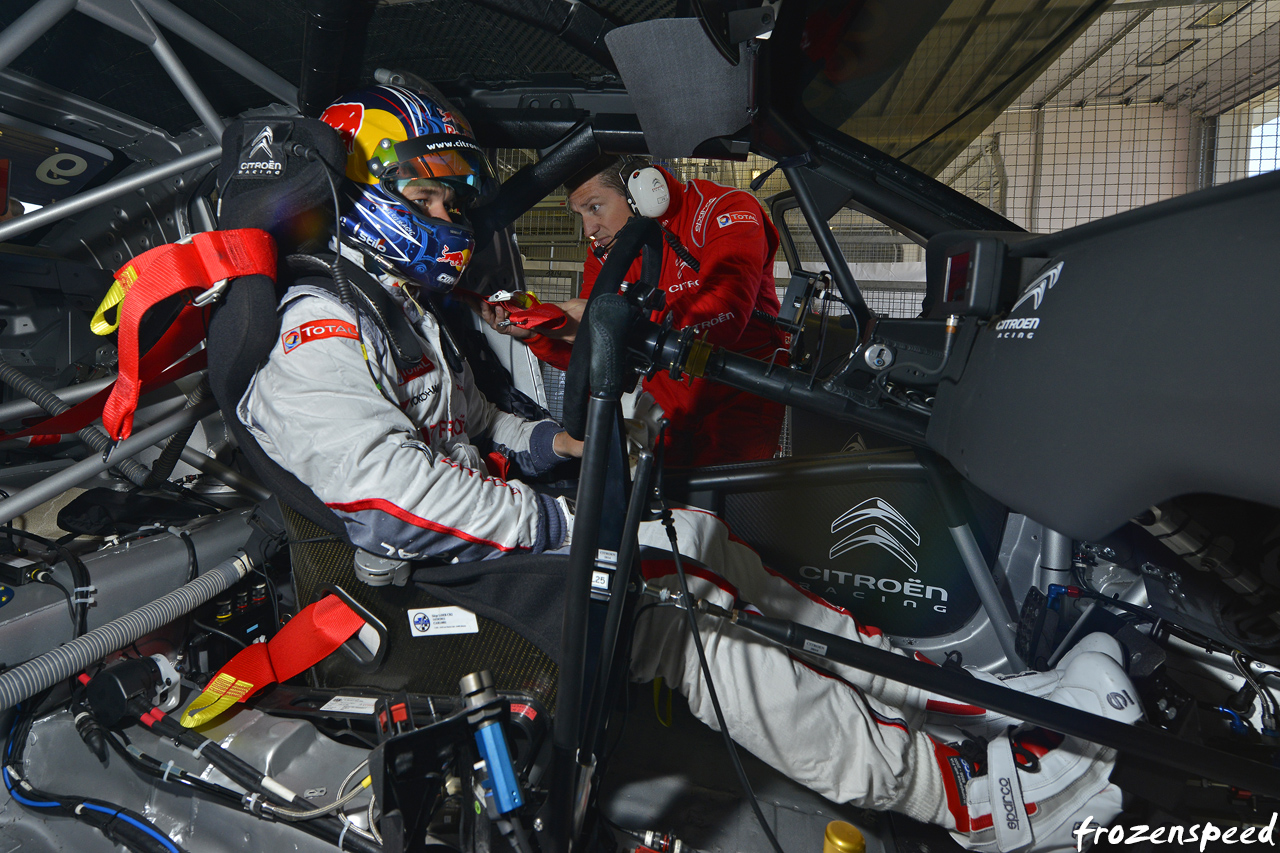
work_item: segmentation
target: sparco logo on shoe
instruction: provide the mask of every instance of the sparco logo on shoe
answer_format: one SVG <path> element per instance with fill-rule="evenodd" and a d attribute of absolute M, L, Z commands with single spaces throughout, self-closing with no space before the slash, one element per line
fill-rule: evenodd
<path fill-rule="evenodd" d="M 1134 700 L 1128 695 L 1127 691 L 1119 691 L 1115 692 L 1110 692 L 1107 696 L 1107 703 L 1117 710 L 1121 710 L 1134 704 Z"/>
<path fill-rule="evenodd" d="M 1001 777 L 999 783 L 1002 804 L 1004 808 L 1006 824 L 1009 829 L 1016 831 L 1020 829 L 1020 819 L 1013 793 L 1011 780 L 1007 777 Z"/>

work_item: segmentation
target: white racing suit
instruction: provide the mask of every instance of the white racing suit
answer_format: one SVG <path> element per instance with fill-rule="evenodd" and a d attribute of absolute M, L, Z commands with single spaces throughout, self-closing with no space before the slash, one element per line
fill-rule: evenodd
<path fill-rule="evenodd" d="M 362 326 L 374 373 L 398 406 L 383 398 L 366 369 L 349 312 L 329 291 L 295 286 L 282 301 L 282 336 L 240 403 L 238 414 L 269 456 L 300 479 L 345 521 L 352 542 L 366 550 L 409 558 L 421 555 L 475 560 L 520 550 L 555 550 L 566 542 L 571 521 L 558 503 L 520 482 L 489 477 L 470 437 L 488 433 L 526 472 L 537 473 L 559 462 L 550 444 L 559 427 L 551 422 L 530 423 L 496 409 L 476 390 L 468 368 L 453 374 L 445 361 L 436 322 L 399 299 L 422 337 L 426 357 L 419 367 L 402 373 L 394 366 L 381 333 L 371 321 Z M 951 829 L 961 841 L 991 849 L 991 806 L 964 789 L 972 766 L 951 747 L 921 732 L 929 700 L 926 692 L 843 666 L 795 655 L 723 619 L 702 615 L 699 625 L 727 724 L 735 740 L 783 773 L 834 801 L 892 810 Z M 673 514 L 692 594 L 726 608 L 750 606 L 771 617 L 788 619 L 883 649 L 892 649 L 886 636 L 773 572 L 715 516 L 700 510 L 676 509 Z M 692 713 L 714 728 L 718 726 L 682 609 L 661 606 L 649 609 L 638 622 L 632 660 L 633 676 L 640 681 L 660 676 L 687 696 Z M 667 533 L 658 521 L 641 526 L 642 566 L 649 587 L 679 591 Z M 1071 801 L 1039 806 L 1042 819 L 1076 808 L 1080 801 L 1109 788 L 1105 760 L 1072 789 Z"/>
<path fill-rule="evenodd" d="M 538 475 L 565 460 L 552 451 L 553 438 L 562 428 L 553 421 L 532 423 L 497 409 L 477 390 L 468 366 L 454 374 L 447 361 L 437 320 L 422 314 L 395 288 L 389 288 L 420 336 L 424 359 L 404 372 L 395 365 L 388 343 L 378 326 L 362 316 L 361 330 L 373 373 L 397 405 L 383 397 L 365 365 L 351 310 L 329 291 L 316 287 L 291 287 L 281 302 L 281 335 L 264 366 L 255 374 L 236 412 L 269 457 L 300 479 L 343 521 L 353 545 L 375 553 L 407 559 L 431 557 L 469 561 L 520 551 L 541 551 L 561 546 L 567 535 L 565 516 L 553 499 L 520 482 L 492 477 L 472 437 L 486 436 L 527 475 Z"/>

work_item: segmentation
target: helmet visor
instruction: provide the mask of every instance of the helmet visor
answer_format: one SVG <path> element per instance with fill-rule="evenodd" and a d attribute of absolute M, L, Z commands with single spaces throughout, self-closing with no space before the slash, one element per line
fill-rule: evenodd
<path fill-rule="evenodd" d="M 392 178 L 397 180 L 428 179 L 442 182 L 453 189 L 460 205 L 482 204 L 490 199 L 496 191 L 498 183 L 490 162 L 476 143 L 469 138 L 454 134 L 431 134 L 399 142 L 389 148 L 379 147 L 376 156 L 384 162 L 383 178 Z"/>

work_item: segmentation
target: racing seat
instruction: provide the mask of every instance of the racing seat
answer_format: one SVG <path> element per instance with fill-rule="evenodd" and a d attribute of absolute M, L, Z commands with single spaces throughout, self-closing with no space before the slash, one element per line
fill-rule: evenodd
<path fill-rule="evenodd" d="M 343 522 L 301 481 L 270 459 L 236 417 L 236 408 L 258 366 L 266 359 L 280 333 L 277 285 L 264 275 L 236 279 L 210 320 L 208 339 L 210 387 L 229 429 L 252 470 L 281 503 L 291 544 L 294 585 L 299 607 L 309 604 L 336 586 L 381 624 L 382 645 L 372 660 L 359 661 L 338 651 L 312 669 L 308 679 L 317 687 L 361 686 L 385 691 L 454 696 L 462 675 L 488 668 L 499 691 L 524 694 L 552 711 L 558 678 L 559 623 L 567 557 L 560 555 L 514 556 L 472 564 L 416 568 L 410 587 L 369 587 L 355 578 L 355 549 L 347 540 Z M 261 131 L 264 119 L 235 122 L 226 130 L 219 184 L 224 187 L 220 223 L 223 228 L 261 227 L 276 235 L 282 258 L 297 242 L 293 221 L 327 201 L 329 190 L 322 163 L 288 155 L 281 180 L 237 187 L 232 175 L 242 143 Z M 411 636 L 410 611 L 450 605 L 476 612 L 478 632 L 428 638 Z M 277 139 L 295 139 L 320 150 L 322 158 L 340 169 L 346 155 L 337 136 L 328 126 L 314 120 L 271 120 Z M 280 289 L 288 283 L 291 273 L 281 263 Z M 537 602 L 538 612 L 527 612 L 527 602 Z"/>

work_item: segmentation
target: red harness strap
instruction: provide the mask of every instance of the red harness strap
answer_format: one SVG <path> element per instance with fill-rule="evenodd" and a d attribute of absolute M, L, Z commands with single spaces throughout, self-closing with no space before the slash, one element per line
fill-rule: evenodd
<path fill-rule="evenodd" d="M 103 424 L 112 440 L 120 441 L 131 434 L 133 417 L 143 381 L 139 374 L 139 325 L 148 309 L 169 296 L 188 289 L 207 291 L 240 276 L 260 274 L 275 278 L 276 254 L 274 241 L 267 232 L 255 229 L 197 233 L 187 242 L 156 247 L 140 255 L 116 272 L 116 282 L 95 319 L 94 330 L 104 335 L 115 328 L 103 322 L 101 316 L 112 304 L 119 303 L 118 330 L 119 375 L 103 411 Z M 177 352 L 179 356 L 195 346 L 204 335 L 202 306 L 207 300 L 197 297 L 195 303 L 184 310 L 178 321 L 185 331 L 173 344 L 187 346 Z"/>
<path fill-rule="evenodd" d="M 199 696 L 189 705 L 179 722 L 189 728 L 204 724 L 235 704 L 244 701 L 268 685 L 291 678 L 329 655 L 364 626 L 365 620 L 335 595 L 328 595 L 298 612 L 270 641 L 250 645 L 235 655 L 214 677 Z"/>

